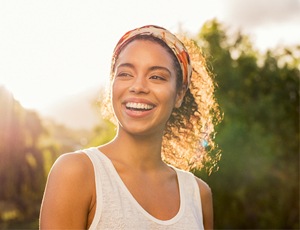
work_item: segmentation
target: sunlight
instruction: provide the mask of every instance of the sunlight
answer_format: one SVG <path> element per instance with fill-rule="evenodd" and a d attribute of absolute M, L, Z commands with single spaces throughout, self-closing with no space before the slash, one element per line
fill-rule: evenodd
<path fill-rule="evenodd" d="M 60 95 L 51 93 L 46 94 L 48 90 L 52 88 L 50 84 L 48 87 L 40 87 L 40 84 L 33 85 L 32 83 L 28 83 L 28 81 L 25 81 L 21 79 L 20 78 L 18 82 L 8 81 L 6 82 L 4 86 L 11 92 L 16 100 L 20 102 L 23 107 L 29 109 L 35 109 L 41 111 L 45 108 L 45 106 L 52 102 L 59 99 Z"/>
<path fill-rule="evenodd" d="M 66 98 L 78 94 L 91 88 L 97 88 L 105 85 L 109 78 L 108 71 L 109 67 L 97 70 L 92 73 L 91 70 L 86 70 L 86 72 L 90 77 L 88 81 L 87 81 L 84 73 L 79 73 L 78 77 L 73 74 L 67 74 L 70 76 L 64 78 L 57 74 L 51 77 L 49 77 L 51 80 L 41 77 L 35 77 L 29 78 L 25 76 L 17 78 L 0 78 L 0 86 L 3 86 L 11 92 L 16 100 L 19 101 L 24 108 L 37 110 L 42 113 L 47 112 L 51 106 L 59 104 Z M 32 75 L 37 75 L 38 73 L 32 72 Z M 110 61 L 107 59 L 107 63 Z M 108 64 L 104 65 L 109 66 Z M 74 76 L 74 79 L 71 77 Z"/>
<path fill-rule="evenodd" d="M 0 85 L 0 136 L 0 143 L 9 143 L 8 147 L 7 147 L 0 145 L 0 151 L 8 151 L 10 147 L 9 146 L 12 142 L 13 138 L 15 138 L 15 136 L 10 134 L 14 133 L 14 130 L 17 124 L 14 124 L 13 119 L 14 119 L 13 112 L 19 109 L 15 105 L 15 104 L 13 96 L 10 90 L 9 90 L 5 87 Z M 4 158 L 1 159 L 5 162 Z"/>
<path fill-rule="evenodd" d="M 128 2 L 120 2 L 109 1 L 104 4 L 99 1 L 92 3 L 85 3 L 74 1 L 65 1 L 60 4 L 58 12 L 56 2 L 48 3 L 46 8 L 40 1 L 33 4 L 22 3 L 14 4 L 8 3 L 0 7 L 0 18 L 4 23 L 0 23 L 0 32 L 6 36 L 0 36 L 0 84 L 4 85 L 13 92 L 15 98 L 26 108 L 35 109 L 41 112 L 50 105 L 73 93 L 85 90 L 92 86 L 103 85 L 108 79 L 109 68 L 111 55 L 114 45 L 123 32 L 145 24 L 158 24 L 174 32 L 182 29 L 184 33 L 197 34 L 205 21 L 215 18 L 232 23 L 236 22 L 235 16 L 239 11 L 229 11 L 235 3 L 226 4 L 222 1 L 211 1 L 207 2 L 201 1 L 187 0 L 185 4 L 191 6 L 188 14 L 182 14 L 181 2 L 177 0 L 171 4 L 175 7 L 170 7 L 169 2 L 154 0 L 153 4 L 146 6 L 136 2 L 130 7 Z M 270 45 L 270 31 L 258 25 L 256 31 L 259 36 L 255 37 L 259 48 Z M 277 25 L 272 33 L 272 44 L 274 44 L 282 34 L 287 34 L 291 31 L 295 32 L 295 28 L 284 26 L 287 30 L 279 36 Z M 123 9 L 127 9 L 126 14 L 131 14 L 129 18 L 123 20 L 124 14 Z M 168 8 L 168 15 L 164 12 Z M 228 16 L 226 12 L 232 12 Z"/>

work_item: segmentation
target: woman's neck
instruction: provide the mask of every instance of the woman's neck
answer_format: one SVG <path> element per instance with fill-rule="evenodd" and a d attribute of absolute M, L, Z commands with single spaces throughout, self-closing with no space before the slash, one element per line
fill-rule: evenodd
<path fill-rule="evenodd" d="M 164 164 L 161 158 L 161 153 L 162 135 L 137 136 L 129 134 L 122 130 L 119 130 L 115 138 L 111 142 L 104 146 L 100 147 L 100 150 L 105 154 L 113 161 L 127 165 L 130 167 L 131 166 L 137 169 L 151 169 L 155 168 L 160 167 Z"/>

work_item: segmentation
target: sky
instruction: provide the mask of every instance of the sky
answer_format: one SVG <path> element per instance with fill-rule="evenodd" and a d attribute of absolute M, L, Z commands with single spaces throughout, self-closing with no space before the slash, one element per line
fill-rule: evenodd
<path fill-rule="evenodd" d="M 162 26 L 176 33 L 180 28 L 192 35 L 197 34 L 205 22 L 215 18 L 234 29 L 241 29 L 244 34 L 250 35 L 255 47 L 262 51 L 281 45 L 300 44 L 300 0 L 159 0 L 144 1 L 138 0 L 91 0 L 87 1 L 71 0 L 0 0 L 0 85 L 4 85 L 24 107 L 42 112 L 51 105 L 71 96 L 90 89 L 103 86 L 108 83 L 110 62 L 112 51 L 119 38 L 128 30 L 148 24 L 154 24 Z"/>

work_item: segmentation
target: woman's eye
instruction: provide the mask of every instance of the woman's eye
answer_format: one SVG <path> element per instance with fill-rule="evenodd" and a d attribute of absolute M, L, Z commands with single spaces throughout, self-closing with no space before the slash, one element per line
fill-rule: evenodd
<path fill-rule="evenodd" d="M 130 77 L 133 76 L 128 73 L 122 72 L 124 73 L 120 72 L 122 73 L 118 73 L 117 76 L 120 77 Z"/>
<path fill-rule="evenodd" d="M 167 80 L 163 77 L 156 75 L 154 75 L 150 77 L 150 79 L 159 80 L 163 80 L 163 81 Z"/>

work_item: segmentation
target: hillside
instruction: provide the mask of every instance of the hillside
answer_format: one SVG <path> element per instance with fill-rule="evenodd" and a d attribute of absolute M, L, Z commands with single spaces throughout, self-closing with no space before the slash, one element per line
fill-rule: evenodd
<path fill-rule="evenodd" d="M 91 129 L 98 123 L 100 118 L 99 109 L 97 105 L 97 99 L 98 101 L 100 91 L 99 88 L 92 88 L 82 92 L 65 98 L 58 102 L 54 103 L 43 111 L 41 114 L 42 116 L 53 120 L 68 127 L 75 129 Z"/>

